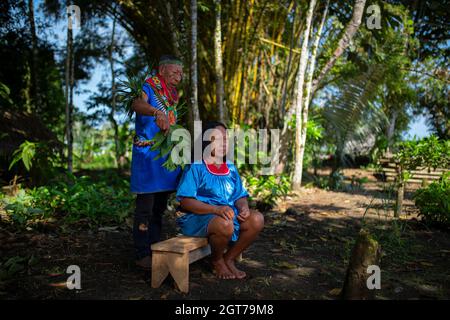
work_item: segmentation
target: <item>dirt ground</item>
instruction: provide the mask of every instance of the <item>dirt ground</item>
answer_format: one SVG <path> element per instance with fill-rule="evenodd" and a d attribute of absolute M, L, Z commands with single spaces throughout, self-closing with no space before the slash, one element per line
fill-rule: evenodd
<path fill-rule="evenodd" d="M 400 222 L 392 222 L 392 207 L 387 200 L 389 195 L 382 183 L 377 181 L 368 170 L 344 170 L 347 182 L 354 176 L 359 177 L 367 176 L 369 181 L 360 186 L 341 192 L 328 191 L 316 188 L 306 188 L 298 194 L 289 196 L 270 211 L 264 213 L 266 225 L 258 240 L 244 254 L 244 259 L 239 265 L 249 274 L 245 280 L 217 280 L 211 272 L 207 258 L 192 264 L 190 270 L 190 292 L 185 295 L 174 288 L 173 281 L 169 276 L 160 288 L 152 289 L 150 285 L 150 274 L 134 267 L 131 231 L 131 218 L 123 226 L 110 226 L 92 231 L 83 221 L 69 230 L 51 229 L 40 232 L 30 231 L 20 234 L 14 234 L 0 228 L 0 252 L 2 257 L 27 257 L 22 272 L 5 282 L 0 288 L 0 299 L 239 299 L 336 299 L 343 282 L 348 261 L 355 237 L 362 225 L 379 231 L 383 255 L 381 263 L 381 290 L 377 290 L 376 297 L 380 299 L 450 299 L 450 235 L 448 231 L 431 228 L 423 225 L 417 217 L 417 211 L 411 200 L 411 188 L 406 194 L 405 213 Z M 78 265 L 81 270 L 81 290 L 67 290 L 65 283 L 67 277 L 66 270 L 69 265 Z M 165 238 L 174 237 L 177 233 L 174 213 L 167 211 L 163 234 Z"/>

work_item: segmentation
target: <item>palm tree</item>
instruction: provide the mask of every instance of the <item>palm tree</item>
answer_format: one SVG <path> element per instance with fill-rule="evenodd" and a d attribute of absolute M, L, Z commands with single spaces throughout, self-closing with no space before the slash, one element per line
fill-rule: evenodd
<path fill-rule="evenodd" d="M 335 162 L 333 167 L 332 174 L 337 171 L 344 162 L 344 153 L 346 144 L 350 141 L 362 144 L 366 143 L 368 137 L 381 132 L 385 126 L 387 118 L 380 105 L 375 103 L 378 92 L 383 80 L 384 68 L 380 65 L 373 65 L 365 72 L 355 77 L 341 82 L 339 90 L 340 94 L 334 97 L 327 104 L 331 107 L 324 107 L 322 111 L 323 116 L 328 125 L 328 129 L 332 132 L 336 140 Z"/>

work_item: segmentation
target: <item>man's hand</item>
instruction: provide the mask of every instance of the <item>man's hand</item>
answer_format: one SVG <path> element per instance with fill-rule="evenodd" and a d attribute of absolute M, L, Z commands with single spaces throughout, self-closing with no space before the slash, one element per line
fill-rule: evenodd
<path fill-rule="evenodd" d="M 163 112 L 161 111 L 157 111 L 155 115 L 156 119 L 156 123 L 163 133 L 166 134 L 168 133 L 170 127 L 169 122 L 167 115 Z"/>
<path fill-rule="evenodd" d="M 250 211 L 248 207 L 246 207 L 239 211 L 239 213 L 237 217 L 237 218 L 239 222 L 243 222 L 247 220 L 247 219 L 250 215 Z"/>
<path fill-rule="evenodd" d="M 233 220 L 234 216 L 234 212 L 232 208 L 228 206 L 216 206 L 215 209 L 214 214 L 215 214 L 221 217 L 226 220 Z"/>
<path fill-rule="evenodd" d="M 140 98 L 134 99 L 132 106 L 133 110 L 138 114 L 149 116 L 154 116 L 157 125 L 165 135 L 168 133 L 170 127 L 168 118 L 164 112 L 155 108 L 148 103 L 148 96 L 143 91 Z"/>

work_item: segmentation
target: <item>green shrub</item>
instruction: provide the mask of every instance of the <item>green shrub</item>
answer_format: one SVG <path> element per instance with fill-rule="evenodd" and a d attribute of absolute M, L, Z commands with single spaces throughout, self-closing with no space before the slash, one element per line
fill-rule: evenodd
<path fill-rule="evenodd" d="M 4 197 L 2 200 L 5 204 L 4 209 L 9 215 L 13 223 L 19 225 L 24 225 L 30 220 L 38 218 L 42 218 L 44 211 L 38 208 L 34 207 L 34 198 L 23 189 L 19 190 L 18 194 L 13 198 Z"/>
<path fill-rule="evenodd" d="M 432 135 L 418 140 L 403 141 L 397 145 L 397 151 L 394 155 L 394 160 L 405 170 L 414 170 L 418 167 L 435 168 L 441 167 L 442 168 L 446 168 L 450 167 L 450 140 L 439 140 L 436 136 Z"/>
<path fill-rule="evenodd" d="M 318 187 L 319 188 L 327 190 L 339 191 L 346 190 L 347 186 L 344 181 L 344 176 L 342 172 L 343 171 L 337 170 L 328 176 L 324 176 L 314 177 L 314 185 Z"/>
<path fill-rule="evenodd" d="M 129 191 L 129 184 L 127 180 L 117 179 L 113 183 L 104 180 L 97 182 L 92 181 L 90 177 L 84 176 L 78 178 L 73 176 L 67 181 L 57 181 L 54 185 L 43 186 L 32 189 L 20 190 L 18 195 L 14 197 L 5 197 L 1 200 L 5 205 L 5 210 L 14 224 L 21 226 L 27 225 L 34 220 L 51 217 L 62 218 L 67 222 L 74 222 L 82 219 L 86 219 L 91 223 L 99 224 L 99 223 L 112 221 L 117 223 L 123 221 L 128 215 L 133 204 L 132 196 Z"/>
<path fill-rule="evenodd" d="M 431 183 L 428 187 L 417 190 L 414 196 L 415 204 L 420 209 L 420 214 L 425 222 L 437 223 L 443 225 L 450 226 L 450 173 L 446 172 L 438 182 Z"/>
<path fill-rule="evenodd" d="M 258 209 L 265 211 L 271 209 L 275 205 L 277 200 L 283 197 L 287 196 L 290 189 L 290 182 L 288 177 L 284 175 L 276 176 L 272 175 L 268 176 L 255 176 L 249 175 L 244 177 L 245 183 L 251 198 L 259 202 Z"/>

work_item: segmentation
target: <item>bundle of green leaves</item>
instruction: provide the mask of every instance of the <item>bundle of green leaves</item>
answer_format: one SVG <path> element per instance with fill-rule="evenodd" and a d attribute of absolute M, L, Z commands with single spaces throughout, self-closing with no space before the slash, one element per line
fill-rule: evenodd
<path fill-rule="evenodd" d="M 163 163 L 163 167 L 170 171 L 173 171 L 180 167 L 183 169 L 186 163 L 182 161 L 175 163 L 171 154 L 175 146 L 179 142 L 172 139 L 173 135 L 172 134 L 175 130 L 180 129 L 185 129 L 180 125 L 175 124 L 170 126 L 169 133 L 165 134 L 161 131 L 155 134 L 154 138 L 151 140 L 154 144 L 150 147 L 152 151 L 159 151 L 159 153 L 154 159 L 154 160 L 158 159 L 162 157 L 168 156 L 166 161 Z M 187 156 L 181 153 L 180 159 Z"/>
<path fill-rule="evenodd" d="M 126 111 L 128 116 L 131 118 L 134 112 L 132 105 L 134 100 L 142 96 L 142 87 L 147 77 L 148 72 L 142 72 L 137 74 L 129 73 L 126 79 L 118 82 L 117 88 L 115 92 L 118 102 L 122 104 Z"/>

